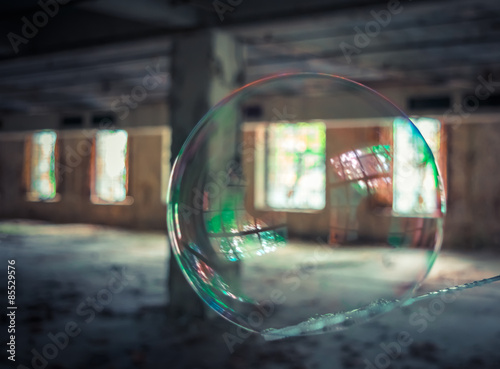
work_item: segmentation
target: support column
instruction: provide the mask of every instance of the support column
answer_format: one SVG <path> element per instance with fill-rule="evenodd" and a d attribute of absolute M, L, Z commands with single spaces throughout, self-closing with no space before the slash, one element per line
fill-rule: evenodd
<path fill-rule="evenodd" d="M 174 40 L 172 55 L 171 74 L 171 83 L 169 99 L 170 121 L 172 130 L 171 149 L 171 158 L 172 164 L 192 129 L 211 107 L 236 88 L 241 87 L 244 75 L 243 55 L 242 48 L 231 35 L 217 31 L 206 31 L 180 36 Z M 188 284 L 181 272 L 174 257 L 170 257 L 168 272 L 169 315 L 181 324 L 187 324 L 194 319 L 203 319 L 206 311 L 201 300 Z"/>

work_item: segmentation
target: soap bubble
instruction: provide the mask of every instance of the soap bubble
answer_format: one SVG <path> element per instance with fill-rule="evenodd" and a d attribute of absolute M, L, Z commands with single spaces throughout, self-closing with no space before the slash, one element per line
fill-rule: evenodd
<path fill-rule="evenodd" d="M 363 322 L 392 308 L 394 298 L 403 303 L 428 274 L 440 248 L 445 204 L 443 186 L 433 153 L 419 131 L 406 115 L 389 101 L 371 89 L 347 79 L 325 74 L 300 73 L 281 75 L 260 80 L 235 91 L 210 110 L 197 125 L 180 152 L 172 171 L 169 190 L 168 217 L 169 236 L 175 256 L 188 281 L 201 298 L 215 311 L 233 323 L 250 331 L 261 333 L 269 339 L 338 330 Z"/>

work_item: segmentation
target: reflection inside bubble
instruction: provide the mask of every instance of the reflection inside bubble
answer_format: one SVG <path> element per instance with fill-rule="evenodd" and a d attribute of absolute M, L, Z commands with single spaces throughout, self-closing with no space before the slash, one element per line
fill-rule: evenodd
<path fill-rule="evenodd" d="M 372 302 L 408 298 L 429 271 L 439 248 L 445 210 L 443 186 L 433 152 L 414 124 L 389 102 L 374 92 L 350 81 L 322 75 L 292 75 L 264 81 L 243 89 L 220 104 L 202 120 L 178 159 L 172 174 L 169 209 L 169 231 L 175 254 L 188 280 L 204 301 L 220 314 L 239 326 L 257 332 L 280 330 L 288 335 L 316 333 L 332 325 L 340 329 L 365 321 L 389 309 L 393 305 L 380 303 L 377 311 Z M 249 121 L 240 115 L 241 107 L 255 99 L 284 107 L 302 105 L 285 121 L 272 115 L 259 121 Z M 337 98 L 311 96 L 303 90 L 297 95 L 282 96 L 282 87 L 305 87 L 313 80 Z M 439 143 L 440 122 L 426 120 L 429 134 Z M 335 315 L 367 308 L 365 315 Z M 356 105 L 354 111 L 345 110 L 342 102 Z M 307 329 L 296 329 L 299 324 L 307 324 Z M 309 103 L 322 109 L 307 109 Z"/>

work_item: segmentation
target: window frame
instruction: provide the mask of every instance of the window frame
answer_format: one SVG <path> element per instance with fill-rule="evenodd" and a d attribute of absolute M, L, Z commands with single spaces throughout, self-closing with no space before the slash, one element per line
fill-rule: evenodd
<path fill-rule="evenodd" d="M 446 195 L 447 191 L 447 145 L 445 125 L 443 120 L 438 117 L 430 115 L 411 115 L 409 119 L 425 140 L 424 136 L 420 131 L 418 120 L 423 119 L 435 120 L 435 121 L 439 122 L 439 147 L 437 153 L 438 157 L 436 157 L 436 153 L 432 151 L 433 156 L 437 167 L 438 173 L 441 178 L 442 189 Z M 393 210 L 396 216 L 403 217 L 410 217 L 413 215 L 421 217 L 434 217 L 441 211 L 440 209 L 439 200 L 436 204 L 436 208 L 433 213 L 407 212 L 402 212 L 394 210 L 394 203 L 395 199 L 393 197 Z M 391 134 L 391 144 L 394 151 L 395 145 L 394 139 L 395 127 L 395 120 L 392 125 Z M 397 189 L 393 187 L 393 195 Z M 431 150 L 433 149 L 429 146 Z"/>
<path fill-rule="evenodd" d="M 43 129 L 34 131 L 27 135 L 24 141 L 24 171 L 23 169 L 25 199 L 29 202 L 52 203 L 61 201 L 61 196 L 59 192 L 61 180 L 59 170 L 59 159 L 60 135 L 58 131 L 50 129 Z M 53 157 L 54 155 L 54 175 L 55 179 L 54 183 L 55 189 L 55 193 L 54 197 L 48 198 L 41 198 L 35 195 L 35 191 L 33 191 L 33 171 L 35 163 L 33 159 L 34 143 L 34 138 L 36 134 L 42 132 L 52 132 L 56 134 L 56 138 L 54 144 Z"/>
<path fill-rule="evenodd" d="M 92 138 L 92 146 L 90 158 L 90 200 L 92 204 L 97 205 L 132 205 L 134 201 L 133 197 L 129 193 L 130 165 L 129 166 L 130 146 L 130 135 L 128 131 L 123 129 L 105 129 L 103 130 L 96 130 L 96 131 Z M 98 133 L 104 131 L 123 131 L 127 133 L 125 161 L 125 198 L 120 201 L 108 201 L 100 197 L 96 190 L 97 180 L 97 139 Z"/>
<path fill-rule="evenodd" d="M 261 140 L 261 142 L 256 142 L 255 163 L 255 175 L 257 180 L 255 184 L 255 201 L 254 205 L 255 209 L 259 210 L 291 213 L 316 214 L 325 211 L 327 204 L 327 197 L 326 193 L 327 189 L 326 169 L 327 165 L 327 150 L 326 137 L 328 127 L 324 120 L 315 120 L 304 121 L 293 123 L 287 121 L 268 123 L 270 122 L 254 123 L 256 140 Z M 270 146 L 269 139 L 269 128 L 273 125 L 280 124 L 289 125 L 302 124 L 322 124 L 324 127 L 325 142 L 324 153 L 325 174 L 323 180 L 324 203 L 322 208 L 274 207 L 270 205 L 268 200 L 269 184 L 269 168 L 268 161 L 270 156 L 269 151 Z M 258 175 L 259 166 L 263 173 Z"/>

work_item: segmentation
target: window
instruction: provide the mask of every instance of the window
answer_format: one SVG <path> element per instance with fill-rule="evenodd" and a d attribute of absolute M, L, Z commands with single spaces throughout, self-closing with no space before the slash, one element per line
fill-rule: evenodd
<path fill-rule="evenodd" d="M 62 127 L 67 128 L 79 128 L 83 127 L 83 117 L 81 116 L 70 116 L 68 117 L 64 117 L 61 122 Z"/>
<path fill-rule="evenodd" d="M 93 192 L 91 198 L 92 202 L 113 204 L 120 203 L 127 203 L 128 175 L 128 162 L 127 149 L 128 135 L 126 131 L 122 130 L 103 130 L 97 132 L 95 139 L 95 147 L 94 178 Z"/>
<path fill-rule="evenodd" d="M 56 200 L 56 144 L 57 134 L 53 131 L 46 130 L 33 133 L 27 149 L 29 153 L 27 157 L 29 161 L 28 164 L 29 171 L 28 178 L 28 199 L 31 201 L 45 201 Z"/>
<path fill-rule="evenodd" d="M 326 128 L 323 122 L 315 123 L 278 123 L 267 126 L 265 130 L 265 154 L 263 159 L 264 165 L 258 168 L 264 175 L 255 174 L 262 179 L 264 184 L 264 206 L 275 209 L 288 210 L 322 210 L 325 206 L 325 154 Z"/>
<path fill-rule="evenodd" d="M 428 144 L 431 150 L 426 147 L 413 126 L 407 124 L 405 120 L 395 119 L 393 126 L 394 154 L 394 176 L 393 209 L 396 213 L 406 216 L 414 214 L 431 216 L 437 209 L 438 201 L 436 188 L 440 185 L 435 180 L 435 168 L 434 163 L 443 163 L 441 150 L 441 121 L 431 118 L 412 118 L 412 121 L 418 129 Z"/>

